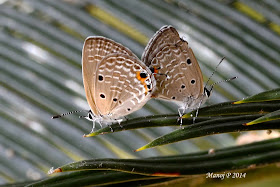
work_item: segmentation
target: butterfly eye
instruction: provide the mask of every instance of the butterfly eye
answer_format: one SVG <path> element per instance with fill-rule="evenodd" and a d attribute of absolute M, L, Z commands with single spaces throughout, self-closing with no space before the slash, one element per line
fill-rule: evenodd
<path fill-rule="evenodd" d="M 88 118 L 92 120 L 93 118 L 91 113 L 88 113 Z"/>
<path fill-rule="evenodd" d="M 210 97 L 211 93 L 211 91 L 210 91 L 206 88 L 204 88 L 204 92 L 207 97 Z"/>

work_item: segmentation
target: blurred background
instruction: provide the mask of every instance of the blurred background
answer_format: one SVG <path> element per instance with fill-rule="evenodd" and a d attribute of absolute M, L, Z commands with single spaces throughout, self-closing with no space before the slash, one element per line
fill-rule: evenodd
<path fill-rule="evenodd" d="M 77 114 L 54 120 L 50 118 L 54 115 L 74 110 L 89 109 L 85 96 L 82 80 L 81 63 L 81 52 L 84 39 L 89 36 L 104 36 L 114 40 L 129 48 L 140 58 L 147 43 L 156 31 L 164 25 L 173 25 L 192 48 L 200 64 L 206 82 L 221 58 L 226 58 L 210 82 L 214 82 L 232 77 L 239 76 L 237 80 L 217 85 L 211 98 L 207 101 L 206 105 L 232 100 L 239 100 L 245 97 L 267 90 L 279 87 L 280 69 L 280 1 L 274 0 L 261 1 L 257 0 L 199 0 L 195 1 L 187 0 L 139 0 L 135 1 L 125 0 L 59 0 L 55 1 L 41 0 L 0 0 L 0 184 L 40 179 L 47 176 L 47 171 L 52 167 L 57 167 L 75 161 L 92 158 L 136 158 L 161 155 L 172 155 L 231 146 L 236 144 L 236 137 L 243 133 L 223 134 L 195 139 L 144 151 L 135 153 L 133 151 L 159 136 L 169 132 L 177 128 L 169 127 L 153 128 L 122 132 L 89 138 L 83 138 L 83 134 L 90 133 L 93 124 L 85 119 L 79 119 Z M 176 114 L 178 108 L 175 104 L 162 101 L 151 100 L 140 110 L 127 117 L 129 118 L 159 114 Z"/>

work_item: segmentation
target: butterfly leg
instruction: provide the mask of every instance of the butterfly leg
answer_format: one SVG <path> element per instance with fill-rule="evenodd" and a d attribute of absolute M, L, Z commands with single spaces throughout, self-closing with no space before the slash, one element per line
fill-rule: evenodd
<path fill-rule="evenodd" d="M 97 119 L 93 119 L 92 122 L 93 120 L 93 125 L 92 129 L 90 133 L 94 132 L 96 122 L 97 123 L 98 123 L 102 129 L 102 126 L 101 121 Z"/>
<path fill-rule="evenodd" d="M 110 117 L 108 118 L 110 118 L 110 122 L 105 122 L 103 121 L 107 127 L 108 125 L 112 133 L 113 131 L 114 133 L 114 130 L 111 125 L 113 123 L 111 122 L 115 120 Z M 101 129 L 102 127 L 101 122 L 100 124 Z"/>
<path fill-rule="evenodd" d="M 95 121 L 93 121 L 93 124 L 92 129 L 90 133 L 94 132 L 95 126 Z"/>
<path fill-rule="evenodd" d="M 101 121 L 102 120 L 96 120 L 97 122 L 100 126 L 101 129 L 103 127 Z"/>
<path fill-rule="evenodd" d="M 79 118 L 84 118 L 88 120 L 93 122 L 93 126 L 91 132 L 90 133 L 94 132 L 95 126 L 95 122 L 97 121 L 93 118 L 92 117 L 89 113 L 88 115 L 84 116 L 79 116 Z"/>
<path fill-rule="evenodd" d="M 110 128 L 111 132 L 115 132 L 114 131 L 110 124 L 108 124 L 109 128 Z"/>
<path fill-rule="evenodd" d="M 95 121 L 97 120 L 92 120 L 92 127 L 90 133 L 94 132 L 95 126 Z"/>
<path fill-rule="evenodd" d="M 122 128 L 124 127 L 122 126 L 121 123 L 123 120 L 124 119 L 115 119 L 118 123 L 121 129 Z"/>
<path fill-rule="evenodd" d="M 195 116 L 193 118 L 193 125 L 195 123 L 195 119 L 198 117 L 199 109 L 203 101 L 204 100 L 201 100 L 198 105 L 198 107 L 197 107 Z"/>
<path fill-rule="evenodd" d="M 183 129 L 185 128 L 182 126 L 182 117 L 185 112 L 186 108 L 187 107 L 181 106 L 183 107 L 178 108 L 179 117 L 177 121 L 180 121 L 180 128 Z"/>

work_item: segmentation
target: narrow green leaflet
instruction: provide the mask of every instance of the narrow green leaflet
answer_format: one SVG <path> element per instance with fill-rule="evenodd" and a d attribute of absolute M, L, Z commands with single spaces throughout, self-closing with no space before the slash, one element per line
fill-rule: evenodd
<path fill-rule="evenodd" d="M 253 102 L 258 102 L 269 101 L 280 100 L 280 88 L 276 88 L 278 89 L 275 89 L 264 92 L 257 94 L 242 100 L 234 102 L 233 104 L 239 104 Z"/>
<path fill-rule="evenodd" d="M 184 127 L 184 129 L 179 129 L 172 132 L 168 134 L 162 136 L 156 139 L 135 151 L 140 151 L 146 149 L 173 143 L 193 138 L 211 135 L 216 134 L 231 132 L 237 132 L 244 131 L 259 130 L 276 129 L 280 129 L 279 124 L 280 120 L 276 120 L 267 122 L 263 125 L 245 126 L 241 124 L 243 124 L 253 120 L 261 116 L 262 115 L 246 115 L 242 116 L 238 116 L 218 118 L 210 119 L 206 121 L 197 123 Z"/>
<path fill-rule="evenodd" d="M 241 105 L 235 105 L 231 102 L 227 102 L 213 105 L 205 107 L 199 109 L 198 116 L 200 118 L 196 118 L 195 123 L 197 123 L 208 120 L 212 117 L 233 116 L 243 115 L 247 115 L 264 114 L 272 112 L 280 108 L 280 101 L 275 101 L 273 102 L 248 103 Z M 152 127 L 173 126 L 179 126 L 178 118 L 179 118 L 178 114 L 173 114 L 171 115 L 157 115 L 138 118 L 130 119 L 120 123 L 115 123 L 111 125 L 93 132 L 83 136 L 86 137 L 96 136 L 98 135 L 127 130 L 131 130 L 135 129 Z M 183 116 L 183 125 L 193 125 L 193 119 L 192 117 L 196 115 L 196 110 L 188 113 Z"/>
<path fill-rule="evenodd" d="M 280 102 L 278 101 L 275 101 L 271 102 L 263 102 L 247 103 L 242 105 L 238 105 L 232 104 L 232 102 L 219 103 L 219 104 L 212 105 L 200 108 L 198 112 L 198 117 L 217 116 L 226 116 L 239 115 L 258 114 L 262 114 L 272 112 L 280 108 Z M 190 118 L 196 116 L 197 110 L 195 110 L 183 115 L 183 118 Z"/>
<path fill-rule="evenodd" d="M 88 137 L 115 132 L 127 130 L 131 130 L 135 129 L 151 127 L 175 126 L 179 127 L 181 125 L 178 121 L 179 116 L 178 114 L 174 114 L 172 115 L 157 115 L 144 117 L 131 119 L 125 121 L 120 123 L 115 123 L 111 125 L 98 130 L 90 133 L 91 134 L 84 135 L 84 137 Z M 191 119 L 184 119 L 184 125 L 188 125 L 193 124 L 193 120 Z M 197 119 L 197 122 L 208 120 L 210 118 L 201 118 Z"/>
<path fill-rule="evenodd" d="M 280 161 L 280 152 L 279 148 L 280 144 L 280 138 L 273 139 L 245 145 L 214 150 L 211 153 L 207 151 L 183 155 L 148 158 L 142 159 L 99 159 L 85 160 L 78 162 L 68 164 L 51 171 L 50 174 L 55 173 L 73 171 L 96 170 L 109 170 L 120 171 L 134 174 L 138 174 L 152 176 L 159 176 L 174 177 L 198 174 L 204 174 L 208 172 L 214 172 L 246 168 L 254 163 L 256 166 Z M 253 155 L 249 157 L 248 155 Z"/>
<path fill-rule="evenodd" d="M 42 186 L 53 186 L 51 187 L 58 186 L 58 187 L 65 186 L 79 186 L 100 185 L 121 184 L 126 182 L 137 181 L 139 182 L 143 180 L 160 179 L 165 179 L 162 177 L 154 177 L 142 175 L 133 174 L 120 172 L 112 171 L 98 171 L 91 170 L 87 171 L 80 171 L 69 173 L 65 175 L 53 176 L 52 178 L 46 179 L 36 182 L 33 183 L 27 186 L 37 187 Z"/>
<path fill-rule="evenodd" d="M 252 125 L 265 122 L 269 121 L 276 120 L 280 119 L 280 110 L 278 110 L 273 112 L 272 112 L 263 116 L 252 121 L 248 123 L 243 124 L 245 125 Z"/>

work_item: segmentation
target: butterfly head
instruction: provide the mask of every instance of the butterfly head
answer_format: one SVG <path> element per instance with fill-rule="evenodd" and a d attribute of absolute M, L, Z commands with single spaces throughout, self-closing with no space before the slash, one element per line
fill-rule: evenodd
<path fill-rule="evenodd" d="M 213 91 L 212 87 L 210 90 L 205 87 L 204 88 L 204 95 L 207 99 L 208 98 L 212 95 L 212 89 Z"/>
<path fill-rule="evenodd" d="M 93 114 L 91 110 L 89 110 L 86 116 L 80 116 L 80 118 L 84 118 L 90 121 L 95 121 L 95 117 L 96 118 L 94 114 Z"/>

